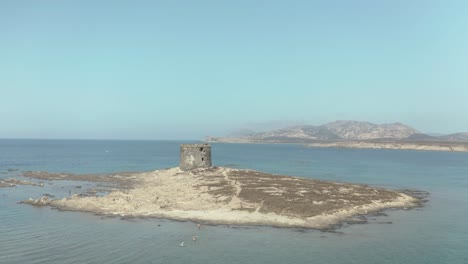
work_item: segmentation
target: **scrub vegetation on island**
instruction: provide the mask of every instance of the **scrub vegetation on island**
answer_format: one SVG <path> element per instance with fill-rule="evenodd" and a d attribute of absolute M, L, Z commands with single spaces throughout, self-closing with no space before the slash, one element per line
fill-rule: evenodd
<path fill-rule="evenodd" d="M 296 227 L 322 229 L 327 229 L 358 215 L 368 214 L 390 208 L 410 208 L 420 205 L 421 200 L 404 193 L 365 185 L 333 182 L 270 174 L 249 170 L 220 167 L 202 168 L 184 171 L 177 167 L 173 168 L 140 173 L 117 173 L 106 175 L 95 175 L 91 174 L 79 175 L 62 173 L 26 172 L 23 176 L 43 180 L 78 180 L 96 182 L 112 185 L 117 188 L 102 196 L 86 193 L 60 199 L 43 198 L 26 200 L 25 203 L 36 205 L 45 205 L 64 210 L 81 211 L 107 215 L 127 217 L 150 217 L 203 222 L 218 224 L 253 225 L 266 225 L 282 227 Z"/>

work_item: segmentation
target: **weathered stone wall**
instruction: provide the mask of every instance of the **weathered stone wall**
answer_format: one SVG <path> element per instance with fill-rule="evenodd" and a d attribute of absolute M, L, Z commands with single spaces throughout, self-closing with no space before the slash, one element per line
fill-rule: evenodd
<path fill-rule="evenodd" d="M 211 167 L 211 146 L 208 144 L 182 144 L 180 147 L 180 162 L 179 167 L 183 170 L 189 170 L 197 168 L 207 168 Z"/>

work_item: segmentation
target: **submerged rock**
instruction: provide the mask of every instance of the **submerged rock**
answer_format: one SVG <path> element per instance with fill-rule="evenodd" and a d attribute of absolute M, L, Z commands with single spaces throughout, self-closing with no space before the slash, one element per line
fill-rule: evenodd
<path fill-rule="evenodd" d="M 36 199 L 28 198 L 28 199 L 21 202 L 21 203 L 28 204 L 36 206 L 45 206 L 49 205 L 51 201 L 48 196 L 45 195 L 38 199 Z"/>
<path fill-rule="evenodd" d="M 27 185 L 36 186 L 37 184 L 33 182 L 28 181 L 20 180 L 14 178 L 10 178 L 8 179 L 0 180 L 0 187 L 14 187 L 17 185 Z"/>
<path fill-rule="evenodd" d="M 17 185 L 10 183 L 9 183 L 5 181 L 1 180 L 0 183 L 0 188 L 3 187 L 14 187 Z"/>

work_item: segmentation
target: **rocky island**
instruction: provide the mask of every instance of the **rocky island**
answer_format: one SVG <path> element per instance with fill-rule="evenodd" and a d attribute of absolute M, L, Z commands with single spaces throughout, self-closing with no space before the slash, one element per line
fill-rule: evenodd
<path fill-rule="evenodd" d="M 339 183 L 269 174 L 255 171 L 219 167 L 194 169 L 189 171 L 183 171 L 179 167 L 156 171 L 123 175 L 116 174 L 107 176 L 107 181 L 118 183 L 121 190 L 115 190 L 104 196 L 78 195 L 56 200 L 30 200 L 33 205 L 48 205 L 63 210 L 83 211 L 106 215 L 140 217 L 151 217 L 208 222 L 217 224 L 268 225 L 286 227 L 327 228 L 351 217 L 390 208 L 409 208 L 418 205 L 419 200 L 404 193 L 356 184 Z M 27 172 L 25 176 L 41 179 L 55 179 L 72 180 L 77 175 L 67 174 L 53 174 L 41 172 Z M 81 178 L 92 182 L 96 179 L 92 174 Z"/>
<path fill-rule="evenodd" d="M 104 195 L 98 195 L 86 193 L 55 200 L 44 197 L 37 199 L 29 199 L 23 202 L 35 205 L 46 205 L 63 210 L 82 211 L 106 215 L 130 217 L 151 217 L 221 224 L 252 225 L 268 225 L 282 227 L 297 227 L 321 229 L 329 228 L 358 215 L 363 215 L 389 208 L 411 208 L 419 205 L 422 200 L 401 192 L 358 184 L 342 183 L 271 174 L 251 170 L 220 167 L 211 167 L 211 150 L 209 144 L 182 146 L 181 151 L 181 166 L 173 168 L 140 173 L 117 173 L 105 175 L 76 175 L 63 173 L 29 172 L 24 173 L 25 177 L 43 180 L 77 180 L 99 182 L 113 185 L 116 189 Z"/>

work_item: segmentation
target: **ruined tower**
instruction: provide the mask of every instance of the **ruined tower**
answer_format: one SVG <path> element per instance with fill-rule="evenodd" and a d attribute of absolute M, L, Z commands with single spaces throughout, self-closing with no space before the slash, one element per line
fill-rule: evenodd
<path fill-rule="evenodd" d="M 208 144 L 182 144 L 180 147 L 180 161 L 179 168 L 185 171 L 197 168 L 207 168 L 211 167 L 211 146 Z"/>

